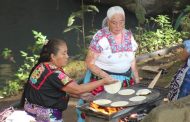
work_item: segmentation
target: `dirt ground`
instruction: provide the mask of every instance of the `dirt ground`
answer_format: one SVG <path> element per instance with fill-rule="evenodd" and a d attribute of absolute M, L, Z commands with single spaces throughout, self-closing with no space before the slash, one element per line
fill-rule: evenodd
<path fill-rule="evenodd" d="M 142 67 L 147 65 L 150 66 L 160 66 L 165 69 L 166 69 L 166 73 L 160 76 L 159 80 L 157 82 L 156 86 L 164 87 L 168 87 L 169 84 L 173 76 L 182 63 L 183 62 L 179 61 L 179 51 L 176 51 L 176 50 L 164 56 L 158 56 L 154 58 L 150 59 L 147 59 L 146 61 L 138 63 L 139 74 L 142 79 L 141 82 L 144 83 L 149 84 L 156 75 L 157 73 L 152 72 L 148 71 L 145 71 L 141 69 Z M 67 122 L 76 122 L 77 120 L 75 109 L 77 99 L 72 98 L 69 103 L 68 109 L 64 112 L 63 111 L 64 121 Z M 21 96 L 21 94 L 7 98 L 0 99 L 0 110 L 14 104 L 14 103 L 18 102 Z"/>

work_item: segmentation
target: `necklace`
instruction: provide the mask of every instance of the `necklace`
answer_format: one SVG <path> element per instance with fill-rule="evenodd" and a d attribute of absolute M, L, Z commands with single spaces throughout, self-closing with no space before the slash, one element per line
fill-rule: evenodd
<path fill-rule="evenodd" d="M 124 48 L 122 46 L 124 45 L 122 45 L 124 38 L 124 36 L 122 35 L 124 35 L 122 31 L 121 33 L 114 37 L 116 42 L 119 47 L 120 48 Z M 122 58 L 123 54 L 122 52 L 118 52 L 118 58 Z"/>
<path fill-rule="evenodd" d="M 119 33 L 121 34 L 113 35 L 113 36 L 116 42 L 116 44 L 121 45 L 122 45 L 124 37 L 123 36 L 123 32 Z"/>

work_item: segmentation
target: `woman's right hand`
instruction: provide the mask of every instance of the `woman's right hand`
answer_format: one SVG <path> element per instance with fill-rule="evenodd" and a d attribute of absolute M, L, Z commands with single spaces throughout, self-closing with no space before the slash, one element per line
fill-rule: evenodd
<path fill-rule="evenodd" d="M 110 76 L 108 77 L 106 77 L 101 80 L 103 80 L 105 85 L 117 82 L 118 80 L 115 79 Z"/>

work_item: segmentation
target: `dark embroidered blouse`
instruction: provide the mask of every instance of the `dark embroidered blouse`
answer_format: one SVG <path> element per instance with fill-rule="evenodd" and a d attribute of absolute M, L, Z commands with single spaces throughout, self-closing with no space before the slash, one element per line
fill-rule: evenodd
<path fill-rule="evenodd" d="M 25 96 L 26 99 L 31 103 L 46 107 L 47 108 L 54 108 L 64 110 L 67 108 L 69 97 L 67 93 L 63 91 L 61 91 L 61 87 L 62 88 L 66 85 L 72 81 L 72 79 L 67 76 L 62 69 L 57 68 L 56 66 L 48 63 L 42 63 L 44 64 L 39 64 L 32 73 L 28 82 L 26 91 Z"/>

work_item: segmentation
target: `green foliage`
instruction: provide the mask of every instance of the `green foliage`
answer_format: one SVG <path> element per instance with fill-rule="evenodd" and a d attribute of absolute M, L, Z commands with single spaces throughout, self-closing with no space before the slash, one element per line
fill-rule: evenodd
<path fill-rule="evenodd" d="M 182 42 L 183 33 L 178 32 L 173 28 L 171 24 L 170 19 L 167 15 L 159 15 L 155 18 L 150 18 L 150 20 L 145 21 L 148 23 L 152 22 L 156 24 L 157 25 L 157 29 L 155 30 L 147 30 L 143 28 L 139 27 L 137 28 L 138 34 L 135 35 L 135 37 L 139 44 L 139 54 L 145 53 L 149 53 L 154 51 L 157 50 L 164 48 L 173 46 L 178 44 L 181 42 Z"/>
<path fill-rule="evenodd" d="M 40 32 L 38 32 L 34 30 L 32 30 L 32 32 L 36 41 L 35 41 L 34 45 L 33 45 L 28 48 L 30 53 L 31 50 L 32 53 L 36 53 L 37 54 L 44 44 L 45 42 L 46 44 L 47 39 L 46 41 L 46 36 L 45 36 Z"/>
<path fill-rule="evenodd" d="M 8 49 L 9 48 L 4 48 L 4 49 L 1 54 L 2 55 L 4 59 L 8 59 L 12 54 L 12 50 Z"/>
<path fill-rule="evenodd" d="M 65 29 L 64 32 L 68 32 L 72 30 L 76 30 L 80 32 L 82 32 L 80 28 L 82 27 L 80 26 L 74 25 L 76 26 L 71 26 Z"/>
<path fill-rule="evenodd" d="M 90 43 L 89 42 L 89 38 L 88 37 L 93 35 L 95 33 L 90 33 L 93 31 L 89 31 L 87 35 L 85 30 L 88 30 L 85 27 L 85 22 L 84 15 L 85 13 L 89 13 L 89 12 L 93 14 L 100 11 L 98 9 L 96 6 L 92 5 L 84 5 L 82 4 L 81 10 L 74 12 L 72 12 L 72 13 L 68 19 L 67 26 L 67 27 L 63 32 L 65 33 L 70 31 L 75 30 L 75 31 L 77 34 L 76 45 L 80 48 L 82 52 L 84 52 L 85 55 L 86 53 L 86 44 Z M 75 21 L 78 20 L 82 23 L 76 24 L 75 25 Z M 83 55 L 82 57 L 84 57 Z"/>
<path fill-rule="evenodd" d="M 39 51 L 47 40 L 46 41 L 46 36 L 45 36 L 40 32 L 35 31 L 33 30 L 32 32 L 36 41 L 35 42 L 33 46 L 32 46 L 28 49 L 28 53 L 24 51 L 20 51 L 21 57 L 23 57 L 24 63 L 20 66 L 19 66 L 18 70 L 14 75 L 14 80 L 9 81 L 8 84 L 0 93 L 2 93 L 6 96 L 12 95 L 17 93 L 20 89 L 22 89 L 24 83 L 26 82 L 31 69 L 36 64 L 39 57 L 39 55 L 37 55 Z M 10 50 L 5 49 L 8 53 L 12 51 L 8 51 Z"/>
<path fill-rule="evenodd" d="M 187 5 L 185 9 L 183 9 L 183 10 L 178 17 L 175 24 L 175 29 L 178 29 L 181 24 L 182 28 L 183 29 L 185 28 L 183 27 L 187 28 L 187 26 L 190 31 L 190 20 L 189 22 L 190 18 L 190 5 Z M 186 31 L 187 29 L 184 30 Z"/>
<path fill-rule="evenodd" d="M 190 32 L 190 11 L 186 16 L 185 15 L 182 22 L 181 20 L 181 27 L 183 31 Z M 190 37 L 190 36 L 189 35 L 189 37 Z"/>
<path fill-rule="evenodd" d="M 14 59 L 13 54 L 11 49 L 6 48 L 5 47 L 1 53 L 1 57 L 2 55 L 3 59 L 8 60 L 13 63 L 17 63 L 16 62 Z"/>
<path fill-rule="evenodd" d="M 81 10 L 74 12 L 72 12 L 72 13 L 68 19 L 68 21 L 67 26 L 70 27 L 72 26 L 77 18 L 79 19 L 83 19 L 83 14 L 87 12 L 99 12 L 98 8 L 96 6 L 92 5 L 84 5 L 81 9 Z M 80 31 L 81 29 L 82 31 L 81 26 L 78 26 L 77 27 Z"/>
<path fill-rule="evenodd" d="M 20 81 L 12 80 L 14 81 L 9 81 L 8 84 L 9 85 L 5 87 L 2 92 L 5 96 L 8 96 L 17 94 L 22 87 L 19 82 Z"/>
<path fill-rule="evenodd" d="M 146 10 L 145 9 L 139 1 L 140 0 L 135 0 L 136 5 L 135 10 L 135 14 L 139 24 L 143 24 L 145 22 L 145 18 Z"/>

